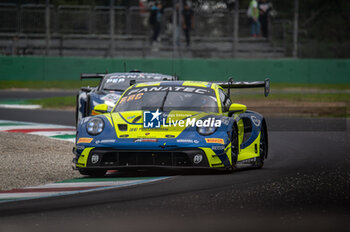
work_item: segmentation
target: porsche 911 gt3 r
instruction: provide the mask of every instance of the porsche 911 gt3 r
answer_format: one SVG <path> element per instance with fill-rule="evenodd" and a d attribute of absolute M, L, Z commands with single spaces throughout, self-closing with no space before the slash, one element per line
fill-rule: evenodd
<path fill-rule="evenodd" d="M 108 106 L 104 104 L 96 105 L 95 110 L 105 114 L 83 118 L 77 128 L 76 146 L 73 150 L 76 155 L 74 161 L 76 169 L 82 174 L 96 176 L 105 174 L 107 170 L 135 169 L 151 167 L 170 168 L 217 168 L 231 170 L 238 164 L 247 164 L 254 167 L 262 167 L 268 151 L 268 142 L 266 121 L 263 116 L 258 113 L 247 110 L 246 106 L 232 102 L 222 87 L 227 87 L 229 94 L 231 88 L 265 87 L 265 97 L 269 91 L 269 79 L 262 82 L 226 82 L 218 83 L 187 81 L 161 82 L 153 82 L 136 84 L 125 91 L 111 113 L 106 113 Z"/>

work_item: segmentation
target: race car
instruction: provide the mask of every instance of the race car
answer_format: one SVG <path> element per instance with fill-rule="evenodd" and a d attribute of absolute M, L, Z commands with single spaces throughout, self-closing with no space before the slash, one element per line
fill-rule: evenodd
<path fill-rule="evenodd" d="M 108 110 L 111 111 L 118 100 L 124 91 L 133 84 L 139 81 L 147 81 L 153 80 L 157 81 L 164 80 L 170 81 L 171 80 L 178 80 L 178 77 L 176 76 L 165 75 L 156 73 L 142 73 L 137 70 L 133 70 L 127 73 L 120 73 L 98 74 L 81 74 L 81 79 L 88 79 L 97 78 L 102 79 L 97 87 L 82 87 L 79 92 L 76 98 L 76 123 L 80 122 L 80 119 L 87 116 L 94 115 L 94 107 L 99 104 L 108 104 Z"/>
<path fill-rule="evenodd" d="M 203 168 L 233 170 L 239 165 L 247 165 L 257 168 L 262 167 L 268 153 L 268 138 L 266 121 L 263 116 L 256 112 L 249 111 L 245 105 L 233 103 L 229 97 L 231 88 L 245 88 L 264 87 L 266 97 L 269 93 L 269 80 L 258 82 L 236 82 L 230 81 L 217 83 L 190 81 L 174 81 L 139 83 L 130 87 L 124 92 L 111 112 L 107 112 L 108 106 L 105 104 L 97 105 L 94 110 L 104 114 L 83 118 L 77 128 L 76 146 L 72 149 L 76 156 L 73 161 L 77 170 L 83 175 L 98 176 L 104 176 L 107 170 L 134 170 L 152 168 L 170 168 L 174 169 Z M 227 94 L 223 88 L 228 88 Z"/>

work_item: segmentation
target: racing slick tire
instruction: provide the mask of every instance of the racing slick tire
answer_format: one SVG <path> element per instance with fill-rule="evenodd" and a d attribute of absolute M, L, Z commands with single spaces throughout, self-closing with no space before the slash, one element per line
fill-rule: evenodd
<path fill-rule="evenodd" d="M 266 125 L 265 121 L 263 121 L 263 125 L 261 128 L 260 145 L 260 155 L 257 159 L 255 163 L 253 165 L 254 168 L 262 168 L 264 164 L 264 161 L 267 156 L 268 147 L 267 140 L 267 132 Z"/>
<path fill-rule="evenodd" d="M 92 177 L 101 177 L 105 176 L 105 175 L 107 171 L 105 170 L 83 170 L 81 169 L 79 170 L 80 174 Z"/>
<path fill-rule="evenodd" d="M 232 166 L 232 170 L 235 169 L 236 164 L 237 162 L 239 150 L 238 133 L 237 125 L 235 124 L 234 124 L 232 132 L 231 141 L 231 154 Z"/>

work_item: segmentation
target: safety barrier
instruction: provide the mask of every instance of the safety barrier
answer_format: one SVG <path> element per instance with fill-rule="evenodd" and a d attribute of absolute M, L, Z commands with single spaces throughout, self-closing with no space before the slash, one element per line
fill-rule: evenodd
<path fill-rule="evenodd" d="M 138 69 L 144 72 L 155 72 L 178 75 L 183 80 L 197 80 L 210 81 L 225 80 L 231 76 L 236 80 L 246 81 L 259 80 L 269 77 L 273 83 L 332 83 L 337 84 L 346 83 L 350 83 L 350 59 L 316 59 L 248 60 L 224 59 L 119 59 L 88 58 L 56 57 L 30 57 L 0 56 L 0 80 L 22 80 L 26 81 L 41 80 L 79 80 L 80 73 L 91 73 L 122 72 L 134 69 Z"/>

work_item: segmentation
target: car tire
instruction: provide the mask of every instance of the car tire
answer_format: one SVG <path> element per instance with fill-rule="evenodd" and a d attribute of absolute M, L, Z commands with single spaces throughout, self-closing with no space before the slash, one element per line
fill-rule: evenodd
<path fill-rule="evenodd" d="M 92 177 L 101 177 L 105 176 L 105 175 L 107 171 L 105 170 L 81 170 L 83 169 L 79 170 L 80 174 Z"/>
<path fill-rule="evenodd" d="M 255 168 L 262 168 L 264 164 L 264 161 L 267 156 L 267 130 L 265 124 L 265 122 L 261 128 L 260 143 L 260 154 L 253 166 Z"/>
<path fill-rule="evenodd" d="M 231 143 L 231 154 L 232 166 L 234 169 L 237 162 L 239 150 L 238 133 L 237 125 L 235 123 L 232 130 Z"/>

